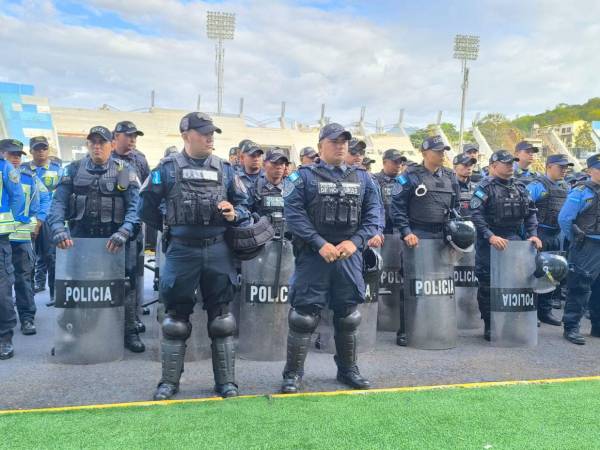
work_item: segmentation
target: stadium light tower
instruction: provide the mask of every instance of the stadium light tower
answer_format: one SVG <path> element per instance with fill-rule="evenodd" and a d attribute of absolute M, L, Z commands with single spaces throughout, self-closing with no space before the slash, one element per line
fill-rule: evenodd
<path fill-rule="evenodd" d="M 216 40 L 216 56 L 215 67 L 217 78 L 217 111 L 220 115 L 222 111 L 222 105 L 224 85 L 224 60 L 225 52 L 223 42 L 225 40 L 233 40 L 235 28 L 235 13 L 230 13 L 207 11 L 207 34 L 208 38 Z"/>
<path fill-rule="evenodd" d="M 462 61 L 462 65 L 463 79 L 462 90 L 461 111 L 459 143 L 459 152 L 462 152 L 463 145 L 464 125 L 464 116 L 466 97 L 468 86 L 469 69 L 467 65 L 467 61 L 475 61 L 478 57 L 480 36 L 466 35 L 456 35 L 454 41 L 454 58 Z"/>

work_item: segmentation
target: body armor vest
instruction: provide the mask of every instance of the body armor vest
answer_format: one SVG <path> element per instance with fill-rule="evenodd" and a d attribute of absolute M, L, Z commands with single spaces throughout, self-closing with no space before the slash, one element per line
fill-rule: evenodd
<path fill-rule="evenodd" d="M 270 215 L 275 212 L 279 212 L 283 213 L 284 201 L 281 189 L 275 186 L 267 185 L 267 181 L 263 176 L 257 180 L 255 193 L 256 211 L 260 216 Z"/>
<path fill-rule="evenodd" d="M 533 181 L 538 179 L 538 175 L 536 172 L 528 171 L 524 174 L 523 170 L 518 167 L 517 168 L 514 172 L 514 176 L 515 180 L 520 182 L 521 183 L 526 186 L 532 182 Z"/>
<path fill-rule="evenodd" d="M 577 216 L 575 223 L 586 235 L 600 235 L 600 184 L 589 181 L 582 183 L 595 193 L 591 206 Z"/>
<path fill-rule="evenodd" d="M 417 188 L 415 190 L 424 185 L 427 191 L 425 195 L 419 196 L 413 194 L 409 202 L 409 217 L 410 223 L 418 228 L 421 226 L 442 225 L 448 220 L 453 203 L 453 199 L 455 195 L 455 191 L 453 187 L 452 179 L 447 172 L 443 172 L 441 177 L 436 176 L 422 166 L 407 169 L 409 173 L 417 176 L 418 182 Z"/>
<path fill-rule="evenodd" d="M 125 220 L 125 209 L 124 192 L 118 189 L 118 165 L 114 160 L 109 160 L 107 170 L 103 172 L 89 172 L 86 168 L 89 157 L 74 163 L 75 174 L 72 180 L 73 192 L 70 199 L 68 220 L 70 228 L 75 236 L 96 237 L 108 237 L 118 230 Z"/>
<path fill-rule="evenodd" d="M 546 195 L 539 199 L 536 204 L 537 210 L 537 218 L 539 223 L 548 226 L 556 228 L 559 228 L 558 219 L 560 211 L 566 199 L 568 193 L 567 189 L 564 185 L 552 183 L 545 177 L 541 177 L 537 179 L 544 186 L 546 191 Z"/>
<path fill-rule="evenodd" d="M 381 172 L 372 176 L 377 180 L 380 187 L 381 193 L 382 202 L 385 209 L 386 217 L 390 217 L 390 209 L 392 201 L 392 193 L 394 184 L 398 182 L 395 179 L 388 176 L 385 173 Z"/>
<path fill-rule="evenodd" d="M 501 230 L 509 232 L 518 232 L 529 212 L 529 198 L 526 188 L 521 183 L 512 181 L 506 184 L 493 180 L 488 186 L 490 187 L 488 205 L 485 212 L 485 218 L 487 222 L 493 230 Z"/>
<path fill-rule="evenodd" d="M 182 152 L 166 159 L 172 160 L 175 168 L 175 182 L 167 194 L 167 206 L 166 223 L 171 226 L 182 225 L 223 226 L 225 222 L 217 207 L 220 202 L 227 199 L 226 190 L 223 177 L 223 161 L 212 155 L 206 162 L 211 162 L 202 167 L 192 166 Z"/>
<path fill-rule="evenodd" d="M 362 200 L 363 198 L 360 180 L 355 168 L 349 167 L 344 174 L 338 177 L 319 167 L 309 166 L 310 170 L 315 174 L 317 191 L 315 196 L 308 206 L 308 214 L 318 233 L 327 241 L 334 244 L 347 240 L 355 234 L 359 227 L 361 219 Z"/>
<path fill-rule="evenodd" d="M 470 180 L 465 188 L 461 183 L 460 188 L 460 192 L 459 201 L 460 205 L 459 210 L 461 216 L 465 217 L 470 216 L 470 201 L 473 195 L 474 189 L 473 184 Z"/>

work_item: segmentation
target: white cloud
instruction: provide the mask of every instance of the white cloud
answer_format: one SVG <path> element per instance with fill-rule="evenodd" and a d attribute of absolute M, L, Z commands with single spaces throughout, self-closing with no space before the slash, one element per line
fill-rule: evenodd
<path fill-rule="evenodd" d="M 367 105 L 367 118 L 372 123 L 380 116 L 387 125 L 395 121 L 399 108 L 406 108 L 406 121 L 421 125 L 433 120 L 438 110 L 445 110 L 448 118 L 457 119 L 461 78 L 458 62 L 451 58 L 452 23 L 447 30 L 427 30 L 421 25 L 378 24 L 352 15 L 350 10 L 326 11 L 275 1 L 183 4 L 175 0 L 92 0 L 87 3 L 98 11 L 112 10 L 129 23 L 158 32 L 156 36 L 69 24 L 50 2 L 31 0 L 11 9 L 11 15 L 0 15 L 0 35 L 3 51 L 0 67 L 2 79 L 33 84 L 54 104 L 92 107 L 107 103 L 125 110 L 148 106 L 150 90 L 156 89 L 158 106 L 194 109 L 198 92 L 203 96 L 203 109 L 215 110 L 214 44 L 205 37 L 205 15 L 207 8 L 237 12 L 236 40 L 226 43 L 225 109 L 236 113 L 239 97 L 244 97 L 247 115 L 261 119 L 278 116 L 281 100 L 287 101 L 287 116 L 306 121 L 317 120 L 321 103 L 327 103 L 327 114 L 345 124 L 358 118 L 361 105 Z M 558 0 L 523 3 L 487 0 L 481 22 L 492 27 L 489 33 L 482 32 L 481 59 L 472 64 L 467 119 L 477 111 L 497 111 L 512 115 L 540 111 L 562 102 L 581 102 L 598 94 L 600 66 L 597 45 L 600 40 L 600 4 L 592 0 L 568 4 Z M 32 22 L 41 9 L 47 20 Z"/>

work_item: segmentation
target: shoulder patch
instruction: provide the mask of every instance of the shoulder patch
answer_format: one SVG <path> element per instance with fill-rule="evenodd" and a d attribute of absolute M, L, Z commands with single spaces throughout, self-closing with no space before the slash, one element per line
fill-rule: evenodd
<path fill-rule="evenodd" d="M 151 172 L 151 174 L 152 184 L 157 185 L 161 184 L 162 181 L 161 178 L 160 170 L 155 170 Z"/>
<path fill-rule="evenodd" d="M 9 170 L 9 172 L 8 177 L 9 175 L 9 180 L 14 183 L 19 183 L 20 181 L 20 174 L 15 168 Z"/>
<path fill-rule="evenodd" d="M 285 179 L 283 183 L 282 195 L 284 198 L 290 195 L 295 189 L 295 184 L 291 181 L 290 181 L 288 176 L 288 179 Z"/>
<path fill-rule="evenodd" d="M 483 189 L 479 188 L 477 188 L 474 193 L 474 196 L 479 198 L 481 201 L 485 201 L 488 197 L 488 196 Z"/>
<path fill-rule="evenodd" d="M 407 184 L 409 181 L 407 177 L 403 175 L 399 175 L 399 176 L 395 178 L 398 182 L 399 184 L 403 186 Z"/>
<path fill-rule="evenodd" d="M 481 198 L 473 196 L 469 203 L 470 210 L 471 209 L 475 209 L 479 208 L 482 204 L 483 202 Z"/>
<path fill-rule="evenodd" d="M 239 175 L 234 175 L 234 182 L 236 190 L 239 192 L 246 194 L 248 193 L 248 190 L 246 186 L 241 179 Z"/>
<path fill-rule="evenodd" d="M 303 182 L 301 177 L 298 172 L 299 171 L 293 171 L 286 179 L 295 185 L 301 185 Z"/>

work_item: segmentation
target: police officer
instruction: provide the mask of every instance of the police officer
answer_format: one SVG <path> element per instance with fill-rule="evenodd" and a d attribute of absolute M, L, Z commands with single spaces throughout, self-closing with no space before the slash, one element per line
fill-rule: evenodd
<path fill-rule="evenodd" d="M 102 126 L 92 127 L 87 137 L 88 155 L 82 159 L 71 163 L 66 169 L 53 198 L 47 222 L 52 232 L 54 242 L 60 249 L 68 249 L 74 246 L 72 237 L 98 238 L 108 238 L 106 246 L 109 251 L 115 253 L 125 248 L 128 242 L 135 239 L 135 234 L 139 229 L 139 220 L 137 216 L 137 206 L 139 195 L 138 177 L 135 169 L 124 162 L 111 158 L 113 132 Z M 135 298 L 129 295 L 125 302 L 125 329 L 124 346 L 132 352 L 142 352 L 146 349 L 139 338 L 135 319 L 136 309 Z M 131 261 L 127 260 L 126 271 L 130 279 L 135 278 L 136 273 Z M 64 225 L 68 220 L 68 230 Z"/>
<path fill-rule="evenodd" d="M 35 249 L 36 257 L 34 281 L 34 292 L 40 292 L 45 289 L 46 281 L 46 272 L 48 275 L 48 283 L 51 300 L 54 296 L 54 283 L 55 247 L 52 241 L 52 233 L 48 226 L 47 222 L 42 222 L 38 237 L 35 241 Z M 43 183 L 48 191 L 51 199 L 54 191 L 58 185 L 63 169 L 58 162 L 51 160 L 49 153 L 49 144 L 46 136 L 38 136 L 30 139 L 29 145 L 32 158 L 32 162 L 22 164 L 29 167 Z"/>
<path fill-rule="evenodd" d="M 303 166 L 313 164 L 318 157 L 319 156 L 316 150 L 312 147 L 305 147 L 300 150 L 299 156 L 300 158 L 300 165 Z"/>
<path fill-rule="evenodd" d="M 367 147 L 365 142 L 356 138 L 352 138 L 348 144 L 348 151 L 345 158 L 345 164 L 351 166 L 362 166 L 362 163 L 365 157 L 366 147 Z"/>
<path fill-rule="evenodd" d="M 472 170 L 472 174 L 470 176 L 470 181 L 474 183 L 478 183 L 482 179 L 484 175 L 481 167 L 479 163 L 479 145 L 476 143 L 467 143 L 463 145 L 463 153 L 467 155 L 467 156 L 476 160 Z"/>
<path fill-rule="evenodd" d="M 460 195 L 459 193 L 460 209 L 460 214 L 463 216 L 469 216 L 469 205 L 474 189 L 475 184 L 472 180 L 472 175 L 477 161 L 476 157 L 471 157 L 472 153 L 463 153 L 456 156 L 453 161 L 454 171 L 459 185 Z"/>
<path fill-rule="evenodd" d="M 213 368 L 216 392 L 223 397 L 238 396 L 238 389 L 234 379 L 234 345 L 233 336 L 236 329 L 235 318 L 228 308 L 233 295 L 233 283 L 237 277 L 231 252 L 224 240 L 225 225 L 240 223 L 248 219 L 247 190 L 229 163 L 213 154 L 214 133 L 222 130 L 215 126 L 210 116 L 199 112 L 192 112 L 183 117 L 180 123 L 180 130 L 184 143 L 184 151 L 161 160 L 142 189 L 139 214 L 144 223 L 163 230 L 163 217 L 160 210 L 161 201 L 166 203 L 165 223 L 168 227 L 166 258 L 160 281 L 160 297 L 164 303 L 166 314 L 162 324 L 163 335 L 161 344 L 162 376 L 154 396 L 156 400 L 168 399 L 177 393 L 185 355 L 186 341 L 191 332 L 190 316 L 193 310 L 197 295 L 202 298 L 208 317 L 208 332 L 212 342 Z"/>
<path fill-rule="evenodd" d="M 566 199 L 570 187 L 564 180 L 567 169 L 575 164 L 569 162 L 566 154 L 549 155 L 546 162 L 546 175 L 538 177 L 527 185 L 530 197 L 537 208 L 538 236 L 542 242 L 544 251 L 560 251 L 562 247 L 561 242 L 561 235 L 558 220 L 559 213 Z M 561 326 L 561 321 L 552 315 L 553 296 L 561 293 L 559 288 L 553 292 L 538 295 L 538 319 L 544 323 L 557 326 Z"/>
<path fill-rule="evenodd" d="M 26 154 L 22 149 L 22 145 L 15 145 L 5 150 L 5 159 L 20 171 L 20 181 L 25 197 L 25 205 L 24 214 L 31 219 L 28 224 L 15 223 L 16 230 L 9 236 L 11 246 L 15 280 L 14 284 L 15 298 L 22 334 L 27 335 L 37 334 L 34 322 L 36 310 L 32 282 L 34 254 L 31 240 L 36 238 L 40 228 L 37 224 L 46 220 L 50 201 L 48 191 L 32 170 L 26 165 L 21 167 L 21 157 Z"/>
<path fill-rule="evenodd" d="M 236 170 L 239 170 L 240 164 L 239 166 L 240 158 L 239 153 L 239 148 L 237 147 L 231 147 L 229 151 L 229 162 L 232 167 Z"/>
<path fill-rule="evenodd" d="M 353 388 L 366 389 L 371 385 L 361 376 L 357 366 L 357 331 L 361 317 L 356 305 L 364 301 L 365 294 L 362 255 L 369 239 L 377 233 L 380 207 L 377 191 L 372 179 L 361 167 L 349 166 L 344 163 L 351 134 L 337 123 L 331 123 L 322 128 L 319 135 L 320 162 L 300 168 L 288 177 L 284 189 L 285 207 L 284 212 L 288 227 L 294 236 L 296 258 L 290 293 L 291 308 L 288 319 L 289 325 L 287 360 L 283 373 L 282 393 L 294 393 L 300 389 L 307 354 L 311 337 L 319 322 L 321 309 L 327 306 L 333 311 L 336 349 L 335 361 L 338 367 L 337 380 Z"/>
<path fill-rule="evenodd" d="M 569 193 L 558 218 L 561 230 L 569 238 L 571 245 L 569 251 L 569 271 L 567 279 L 567 296 L 563 318 L 564 330 L 564 337 L 569 341 L 575 344 L 582 345 L 586 342 L 580 331 L 580 322 L 586 306 L 590 308 L 591 336 L 600 338 L 600 154 L 595 154 L 587 159 L 587 165 L 590 179 L 579 184 Z"/>
<path fill-rule="evenodd" d="M 450 219 L 452 210 L 458 208 L 459 189 L 457 180 L 453 172 L 443 167 L 444 152 L 451 148 L 445 145 L 440 136 L 433 136 L 424 140 L 421 146 L 424 163 L 408 167 L 395 184 L 392 195 L 391 214 L 394 226 L 399 228 L 405 243 L 410 247 L 416 247 L 420 239 L 435 239 L 442 238 L 445 223 Z"/>
<path fill-rule="evenodd" d="M 397 179 L 405 169 L 407 158 L 401 154 L 399 150 L 395 149 L 387 149 L 383 154 L 383 167 L 381 172 L 373 175 L 374 180 L 378 183 L 380 189 L 381 197 L 385 212 L 383 234 L 393 234 L 393 222 L 391 214 L 392 193 L 394 185 L 397 183 Z"/>
<path fill-rule="evenodd" d="M 491 337 L 490 326 L 490 245 L 501 251 L 506 249 L 510 240 L 522 240 L 521 234 L 523 230 L 527 239 L 539 250 L 543 246 L 537 235 L 537 223 L 534 206 L 529 197 L 526 187 L 513 177 L 514 170 L 513 163 L 519 160 L 505 150 L 497 150 L 490 158 L 490 165 L 493 175 L 483 179 L 474 192 L 469 205 L 472 220 L 477 230 L 476 255 L 476 275 L 479 281 L 479 287 L 477 296 L 481 316 L 484 321 L 484 338 L 489 341 Z"/>
<path fill-rule="evenodd" d="M 539 152 L 539 148 L 526 141 L 520 141 L 515 148 L 515 153 L 518 160 L 514 164 L 514 175 L 515 179 L 526 185 L 533 181 L 537 177 L 541 175 L 536 172 L 531 170 L 530 167 L 535 160 L 535 154 Z"/>
<path fill-rule="evenodd" d="M 259 145 L 252 141 L 247 140 L 240 145 L 240 167 L 237 173 L 244 184 L 247 190 L 250 190 L 252 186 L 257 180 L 259 178 L 264 176 L 264 172 L 262 168 L 264 151 L 262 149 Z"/>
<path fill-rule="evenodd" d="M 6 159 L 0 158 L 0 171 L 1 175 L 0 190 L 0 324 L 0 360 L 9 359 L 14 355 L 14 348 L 12 342 L 13 329 L 16 325 L 17 321 L 13 303 L 12 292 L 14 280 L 14 268 L 12 262 L 12 251 L 9 236 L 15 229 L 15 222 L 26 224 L 30 222 L 30 218 L 23 214 L 25 206 L 25 198 L 20 181 L 19 173 Z M 15 148 L 22 149 L 22 142 L 12 139 L 5 139 L 0 141 L 0 154 Z"/>
<path fill-rule="evenodd" d="M 137 129 L 136 125 L 130 121 L 121 121 L 115 125 L 113 133 L 113 143 L 114 147 L 112 157 L 116 160 L 126 162 L 130 168 L 135 170 L 140 185 L 144 182 L 150 172 L 149 166 L 145 155 L 137 149 L 137 138 L 145 135 L 142 131 Z M 141 228 L 134 233 L 136 240 L 129 243 L 127 251 L 136 272 L 142 276 L 132 278 L 131 288 L 137 292 L 136 299 L 136 303 L 143 303 L 143 285 L 138 287 L 138 281 L 143 280 L 144 266 L 145 234 Z M 145 324 L 139 319 L 136 308 L 135 322 L 138 333 L 145 332 Z M 142 305 L 137 304 L 138 308 Z M 137 291 L 141 288 L 141 292 Z"/>
<path fill-rule="evenodd" d="M 249 200 L 251 212 L 256 213 L 260 216 L 269 216 L 275 212 L 283 213 L 283 208 L 284 204 L 282 194 L 284 183 L 284 176 L 285 168 L 289 161 L 284 152 L 278 148 L 273 148 L 268 151 L 265 157 L 264 164 L 264 176 L 257 179 L 249 192 Z"/>

